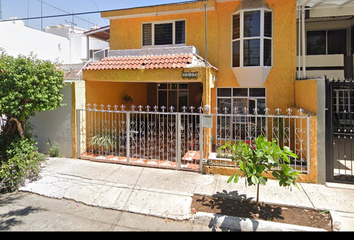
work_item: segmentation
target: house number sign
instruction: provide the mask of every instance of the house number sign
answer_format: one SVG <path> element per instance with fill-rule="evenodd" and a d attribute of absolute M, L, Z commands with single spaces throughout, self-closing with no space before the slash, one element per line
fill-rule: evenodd
<path fill-rule="evenodd" d="M 183 73 L 182 77 L 185 78 L 197 78 L 198 74 L 198 72 L 183 72 Z"/>

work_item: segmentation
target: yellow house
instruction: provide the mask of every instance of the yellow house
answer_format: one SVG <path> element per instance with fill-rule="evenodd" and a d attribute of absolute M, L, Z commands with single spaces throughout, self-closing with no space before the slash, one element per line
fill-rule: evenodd
<path fill-rule="evenodd" d="M 278 107 L 283 111 L 295 105 L 296 49 L 296 0 L 209 0 L 207 1 L 195 1 L 106 11 L 101 13 L 102 17 L 110 20 L 110 45 L 109 56 L 89 64 L 82 71 L 83 82 L 77 83 L 74 88 L 75 101 L 73 115 L 76 123 L 76 114 L 75 110 L 89 104 L 120 106 L 130 99 L 135 106 L 173 107 L 175 112 L 182 112 L 183 106 L 190 107 L 210 106 L 209 110 L 202 109 L 206 113 L 222 112 L 225 108 L 239 110 L 247 108 L 250 114 L 256 108 L 260 114 L 265 114 L 265 108 L 269 108 L 272 115 Z M 316 172 L 312 172 L 313 176 L 308 181 L 316 181 Z M 76 140 L 76 126 L 72 137 Z M 74 152 L 78 151 L 78 145 L 74 144 Z"/>

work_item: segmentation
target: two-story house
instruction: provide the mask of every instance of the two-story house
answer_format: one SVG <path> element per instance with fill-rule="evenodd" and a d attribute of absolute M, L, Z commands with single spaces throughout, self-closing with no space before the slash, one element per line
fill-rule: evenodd
<path fill-rule="evenodd" d="M 135 106 L 151 106 L 146 111 L 154 111 L 154 106 L 164 111 L 182 112 L 190 107 L 198 108 L 208 105 L 209 109 L 203 108 L 204 113 L 226 113 L 244 112 L 252 114 L 254 109 L 258 109 L 258 114 L 275 114 L 277 108 L 283 111 L 295 105 L 295 87 L 297 56 L 297 0 L 208 0 L 206 1 L 194 1 L 107 11 L 101 13 L 102 17 L 110 20 L 110 50 L 104 54 L 105 58 L 92 60 L 83 69 L 82 82 L 75 83 L 73 111 L 84 108 L 88 105 L 98 109 L 102 106 L 115 106 L 119 109 L 122 104 L 126 104 L 126 110 L 130 108 L 126 103 L 130 99 Z M 108 120 L 103 114 L 78 124 L 78 119 L 74 113 L 73 124 L 73 132 L 86 127 L 85 138 L 89 142 L 89 132 L 98 124 L 98 120 L 111 121 L 114 126 L 109 128 L 102 125 L 107 137 L 112 129 L 116 129 L 118 124 L 115 119 Z M 243 128 L 249 123 L 228 117 L 224 130 L 235 127 Z M 79 135 L 72 134 L 75 143 L 74 152 L 79 150 L 81 142 L 75 138 Z M 215 126 L 219 120 L 215 120 L 213 130 L 208 134 L 217 137 Z"/>
<path fill-rule="evenodd" d="M 280 108 L 285 109 L 293 105 L 293 83 L 296 65 L 296 1 L 256 0 L 240 1 L 208 0 L 205 14 L 204 1 L 199 1 L 107 11 L 101 13 L 102 17 L 110 20 L 110 57 L 96 62 L 83 69 L 83 78 L 86 82 L 86 103 L 121 104 L 125 95 L 131 96 L 135 105 L 166 106 L 174 106 L 175 111 L 180 111 L 182 106 L 200 106 L 198 95 L 203 93 L 202 104 L 209 104 L 213 112 L 216 107 L 220 109 L 239 107 L 256 108 L 263 109 L 267 107 L 271 109 Z"/>

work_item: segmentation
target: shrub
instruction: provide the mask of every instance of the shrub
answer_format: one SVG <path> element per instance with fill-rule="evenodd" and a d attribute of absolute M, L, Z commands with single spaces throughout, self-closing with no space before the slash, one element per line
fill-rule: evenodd
<path fill-rule="evenodd" d="M 41 164 L 45 159 L 44 155 L 37 152 L 36 142 L 31 138 L 28 137 L 23 139 L 19 136 L 0 136 L 0 141 L 1 147 L 0 152 L 1 156 L 0 161 L 0 193 L 5 193 L 14 191 L 25 182 L 26 179 L 33 180 L 37 178 L 39 174 Z"/>
<path fill-rule="evenodd" d="M 35 151 L 34 151 L 23 154 L 18 154 L 13 157 L 7 161 L 2 161 L 0 168 L 0 193 L 5 193 L 14 191 L 18 189 L 22 185 L 23 185 L 27 178 L 29 180 L 34 180 L 38 178 L 41 166 L 41 163 L 45 160 L 45 156 Z"/>
<path fill-rule="evenodd" d="M 51 157 L 60 157 L 60 147 L 58 143 L 54 142 L 54 143 L 53 145 L 48 137 L 47 140 L 47 145 L 49 149 L 48 151 L 48 155 Z"/>

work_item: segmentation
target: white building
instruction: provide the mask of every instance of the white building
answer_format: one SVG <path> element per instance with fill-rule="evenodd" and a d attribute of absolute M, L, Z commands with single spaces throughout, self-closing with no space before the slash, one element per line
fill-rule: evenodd
<path fill-rule="evenodd" d="M 30 122 L 35 126 L 34 134 L 37 135 L 36 141 L 38 142 L 39 151 L 44 152 L 48 152 L 47 139 L 54 143 L 58 143 L 60 147 L 60 155 L 68 157 L 72 157 L 72 114 L 71 110 L 72 102 L 72 92 L 71 81 L 76 81 L 80 79 L 77 74 L 82 67 L 93 52 L 109 47 L 109 37 L 104 39 L 95 37 L 90 33 L 95 32 L 97 26 L 88 31 L 84 29 L 67 25 L 51 26 L 47 27 L 42 31 L 25 26 L 23 21 L 14 19 L 14 21 L 10 21 L 0 22 L 0 48 L 5 49 L 6 53 L 13 56 L 17 56 L 20 54 L 27 56 L 32 53 L 36 55 L 38 59 L 54 61 L 58 61 L 66 73 L 65 76 L 66 86 L 62 91 L 64 98 L 63 102 L 67 105 L 53 111 L 39 112 L 34 117 L 30 118 Z M 87 31 L 91 37 L 85 34 Z"/>

